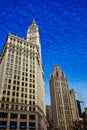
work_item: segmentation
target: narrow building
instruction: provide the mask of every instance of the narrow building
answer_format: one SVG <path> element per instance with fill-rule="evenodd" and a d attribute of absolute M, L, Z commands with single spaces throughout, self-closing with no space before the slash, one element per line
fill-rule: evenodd
<path fill-rule="evenodd" d="M 46 105 L 46 112 L 47 124 L 47 130 L 52 130 L 53 128 L 52 113 L 51 106 L 52 105 Z"/>
<path fill-rule="evenodd" d="M 52 110 L 52 114 L 53 120 L 54 130 L 72 130 L 73 127 L 72 118 L 71 110 L 70 101 L 69 95 L 68 84 L 66 77 L 64 73 L 60 68 L 61 67 L 55 66 L 52 73 L 50 77 L 50 88 L 51 100 Z"/>
<path fill-rule="evenodd" d="M 46 117 L 45 102 L 44 83 L 42 63 L 41 54 L 41 50 L 40 37 L 39 30 L 38 26 L 34 20 L 31 25 L 28 27 L 27 34 L 27 39 L 25 40 L 17 36 L 11 35 L 13 34 L 8 34 L 4 47 L 1 53 L 0 60 L 0 129 L 11 130 L 11 129 L 22 130 L 22 129 L 27 130 L 46 130 Z"/>
<path fill-rule="evenodd" d="M 70 100 L 72 113 L 73 122 L 80 120 L 79 119 L 79 114 L 76 100 L 75 95 L 75 93 L 73 89 L 69 91 L 70 96 Z"/>

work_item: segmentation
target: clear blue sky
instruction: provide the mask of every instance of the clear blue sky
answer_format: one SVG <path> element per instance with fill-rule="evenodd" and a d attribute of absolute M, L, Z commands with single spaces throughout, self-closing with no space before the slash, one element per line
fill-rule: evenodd
<path fill-rule="evenodd" d="M 9 32 L 22 38 L 26 38 L 26 34 L 28 26 L 32 23 L 33 18 L 35 17 L 37 23 L 40 29 L 41 41 L 42 51 L 42 55 L 44 71 L 45 86 L 46 96 L 46 104 L 50 104 L 49 87 L 49 81 L 50 75 L 53 69 L 54 65 L 59 65 L 66 75 L 69 83 L 69 88 L 74 88 L 75 92 L 82 93 L 85 100 L 86 108 L 87 106 L 87 0 L 18 0 L 0 0 L 0 49 L 0 53 L 2 49 L 8 33 Z"/>

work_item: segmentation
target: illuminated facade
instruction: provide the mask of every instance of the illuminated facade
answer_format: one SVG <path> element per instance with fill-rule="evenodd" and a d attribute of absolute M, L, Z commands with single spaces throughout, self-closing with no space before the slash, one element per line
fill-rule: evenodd
<path fill-rule="evenodd" d="M 25 40 L 9 33 L 7 39 L 1 54 L 0 63 L 0 129 L 4 129 L 8 130 L 12 129 L 21 130 L 21 129 L 28 130 L 46 130 L 46 116 L 45 103 L 44 86 L 43 71 L 42 67 L 41 52 L 40 38 L 38 26 L 34 20 L 31 25 L 29 27 L 27 33 L 27 39 Z"/>

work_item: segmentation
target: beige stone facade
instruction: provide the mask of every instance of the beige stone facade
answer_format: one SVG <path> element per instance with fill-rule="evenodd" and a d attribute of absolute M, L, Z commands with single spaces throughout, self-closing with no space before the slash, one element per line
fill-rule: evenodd
<path fill-rule="evenodd" d="M 51 100 L 52 110 L 53 122 L 54 126 L 54 130 L 72 130 L 73 125 L 72 120 L 71 108 L 70 103 L 69 92 L 68 87 L 68 83 L 64 73 L 60 68 L 61 67 L 55 66 L 52 73 L 50 77 L 50 86 Z"/>
<path fill-rule="evenodd" d="M 39 31 L 38 27 L 35 21 L 33 21 L 27 32 L 27 39 L 25 40 L 16 36 L 9 34 L 6 40 L 6 42 L 2 51 L 0 61 L 0 129 L 11 130 L 9 129 L 18 130 L 23 130 L 21 129 L 28 130 L 46 130 L 46 116 L 45 103 L 44 86 L 43 71 L 42 66 L 41 53 L 41 49 Z"/>
<path fill-rule="evenodd" d="M 70 100 L 72 113 L 73 122 L 78 121 L 79 120 L 79 116 L 77 104 L 75 96 L 75 93 L 73 89 L 69 91 L 70 96 Z"/>

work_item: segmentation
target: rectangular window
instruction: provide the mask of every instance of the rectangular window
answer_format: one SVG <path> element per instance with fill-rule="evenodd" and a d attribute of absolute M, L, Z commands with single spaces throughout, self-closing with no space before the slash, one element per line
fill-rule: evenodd
<path fill-rule="evenodd" d="M 11 113 L 11 118 L 13 119 L 17 119 L 18 115 L 18 114 Z"/>

